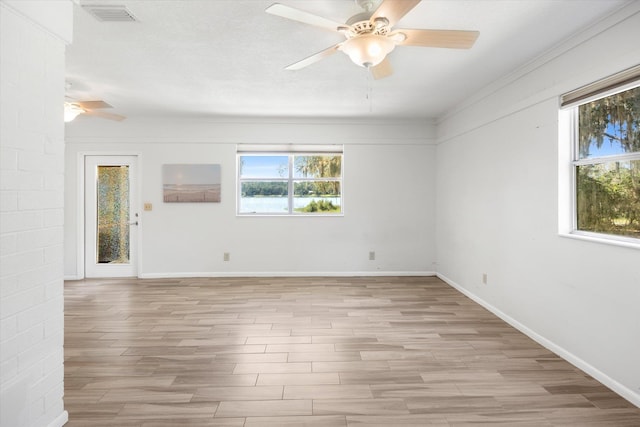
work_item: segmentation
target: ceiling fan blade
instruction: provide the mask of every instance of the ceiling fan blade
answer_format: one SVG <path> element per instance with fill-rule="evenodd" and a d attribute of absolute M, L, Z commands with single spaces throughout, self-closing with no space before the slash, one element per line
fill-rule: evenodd
<path fill-rule="evenodd" d="M 386 18 L 389 22 L 389 26 L 393 26 L 397 22 L 422 1 L 420 0 L 383 0 L 383 1 L 373 14 L 371 18 L 372 21 L 378 18 Z"/>
<path fill-rule="evenodd" d="M 83 109 L 88 110 L 96 109 L 113 108 L 111 105 L 101 100 L 98 100 L 94 101 L 73 101 L 70 103 L 77 105 Z"/>
<path fill-rule="evenodd" d="M 337 31 L 337 28 L 342 25 L 331 20 L 303 11 L 277 3 L 275 3 L 264 10 L 268 13 L 288 19 L 299 22 L 333 31 Z"/>
<path fill-rule="evenodd" d="M 284 69 L 289 70 L 298 70 L 313 64 L 337 52 L 340 44 L 338 44 L 319 52 L 304 59 L 288 66 Z"/>
<path fill-rule="evenodd" d="M 448 30 L 405 29 L 399 29 L 393 33 L 401 33 L 405 35 L 406 39 L 398 44 L 406 46 L 436 47 L 441 48 L 470 49 L 473 46 L 480 33 L 476 31 Z"/>
<path fill-rule="evenodd" d="M 385 59 L 377 65 L 371 68 L 370 69 L 372 75 L 374 79 L 378 80 L 390 76 L 393 72 L 393 68 L 390 61 L 388 57 L 385 57 Z"/>
<path fill-rule="evenodd" d="M 117 114 L 90 110 L 86 110 L 83 114 L 102 118 L 110 120 L 118 121 L 122 121 L 127 117 Z"/>

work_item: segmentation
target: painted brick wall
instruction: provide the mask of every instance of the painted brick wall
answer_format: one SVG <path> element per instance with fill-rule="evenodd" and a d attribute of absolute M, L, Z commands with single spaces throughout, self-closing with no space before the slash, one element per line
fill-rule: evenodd
<path fill-rule="evenodd" d="M 29 19 L 29 12 L 2 0 L 0 4 L 0 289 L 0 427 L 57 426 L 66 423 L 67 415 L 63 407 L 63 213 L 64 125 L 63 120 L 65 40 L 49 31 L 43 23 Z M 57 2 L 62 8 L 51 9 L 66 16 L 71 10 L 70 6 Z M 28 5 L 41 13 L 36 1 Z"/>

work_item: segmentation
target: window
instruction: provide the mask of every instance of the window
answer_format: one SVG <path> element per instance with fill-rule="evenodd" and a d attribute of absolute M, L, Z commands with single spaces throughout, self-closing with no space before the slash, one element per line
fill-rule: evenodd
<path fill-rule="evenodd" d="M 238 215 L 342 215 L 342 152 L 257 152 L 239 152 L 238 157 Z"/>
<path fill-rule="evenodd" d="M 632 79 L 626 79 L 605 89 L 590 91 L 583 89 L 580 99 L 571 103 L 571 119 L 573 126 L 573 157 L 572 162 L 574 187 L 574 231 L 583 234 L 597 233 L 607 238 L 640 239 L 640 67 L 636 67 L 636 76 Z M 568 104 L 572 94 L 567 94 L 563 99 L 563 104 Z M 604 89 L 603 83 L 593 84 Z M 618 75 L 610 80 L 620 79 Z"/>

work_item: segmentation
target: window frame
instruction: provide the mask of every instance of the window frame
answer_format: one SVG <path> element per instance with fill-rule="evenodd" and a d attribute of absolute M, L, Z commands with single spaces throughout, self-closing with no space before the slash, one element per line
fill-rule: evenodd
<path fill-rule="evenodd" d="M 561 96 L 560 101 L 560 137 L 561 147 L 560 151 L 561 167 L 559 177 L 568 179 L 571 183 L 566 187 L 570 200 L 570 222 L 563 218 L 562 199 L 560 206 L 560 235 L 596 242 L 640 249 L 640 238 L 578 229 L 578 170 L 579 166 L 593 165 L 617 162 L 640 161 L 640 151 L 618 154 L 580 158 L 579 145 L 579 107 L 590 102 L 602 99 L 613 95 L 640 87 L 640 66 L 638 66 Z M 562 140 L 568 141 L 570 148 L 566 164 L 570 167 L 570 171 L 563 172 Z M 561 184 L 559 195 L 561 199 L 566 193 Z M 589 86 L 595 87 L 593 91 L 589 93 Z M 629 78 L 630 74 L 634 78 Z"/>
<path fill-rule="evenodd" d="M 237 169 L 236 180 L 236 217 L 257 217 L 261 216 L 276 217 L 344 217 L 344 151 L 331 147 L 327 148 L 321 147 L 320 149 L 300 150 L 280 150 L 276 149 L 268 150 L 245 150 L 238 149 L 236 155 L 236 165 Z M 287 182 L 287 204 L 288 210 L 284 212 L 241 212 L 242 186 L 243 182 Z M 335 182 L 339 182 L 340 190 L 340 212 L 296 212 L 294 205 L 296 182 Z M 241 160 L 242 156 L 255 156 L 288 157 L 288 173 L 286 177 L 279 178 L 269 177 L 262 177 L 242 178 Z M 295 158 L 303 156 L 340 156 L 340 177 L 321 177 L 311 178 L 295 176 Z"/>

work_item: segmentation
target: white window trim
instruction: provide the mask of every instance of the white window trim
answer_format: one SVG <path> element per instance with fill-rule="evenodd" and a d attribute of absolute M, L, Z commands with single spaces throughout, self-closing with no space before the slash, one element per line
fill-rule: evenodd
<path fill-rule="evenodd" d="M 276 146 L 244 145 L 239 145 L 236 154 L 236 217 L 344 217 L 344 156 L 342 147 L 334 146 L 328 146 L 280 145 Z M 295 181 L 340 181 L 340 213 L 297 213 L 294 209 L 294 185 Z M 269 181 L 288 182 L 288 212 L 240 212 L 241 194 L 241 185 L 243 181 L 261 181 L 259 180 Z M 288 156 L 288 178 L 257 178 L 241 179 L 240 157 L 249 155 L 256 156 Z M 342 157 L 341 164 L 341 173 L 339 178 L 332 177 L 322 178 L 302 178 L 294 177 L 294 166 L 293 161 L 294 157 L 303 155 L 318 155 L 325 156 L 338 155 Z"/>
<path fill-rule="evenodd" d="M 615 246 L 631 248 L 640 250 L 640 242 L 635 242 L 640 239 L 637 239 L 620 236 L 589 232 L 578 230 L 574 230 L 570 232 L 560 232 L 558 236 L 579 240 Z"/>
<path fill-rule="evenodd" d="M 640 249 L 640 239 L 616 235 L 578 230 L 577 223 L 577 199 L 576 176 L 577 166 L 592 164 L 598 164 L 616 161 L 640 160 L 640 153 L 629 153 L 584 159 L 579 159 L 577 134 L 578 130 L 578 106 L 593 101 L 640 86 L 640 65 L 600 81 L 560 96 L 559 131 L 559 184 L 558 203 L 559 225 L 558 234 L 563 237 L 604 244 L 631 248 Z M 594 93 L 586 96 L 590 87 L 595 88 Z M 580 93 L 580 97 L 573 97 L 575 93 Z M 633 76 L 630 82 L 629 76 Z M 614 84 L 620 80 L 620 84 Z"/>

